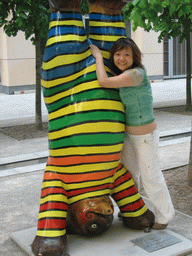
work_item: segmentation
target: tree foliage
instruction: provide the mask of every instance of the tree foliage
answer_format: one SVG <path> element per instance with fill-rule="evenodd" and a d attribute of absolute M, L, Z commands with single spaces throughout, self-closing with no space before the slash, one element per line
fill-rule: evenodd
<path fill-rule="evenodd" d="M 159 43 L 166 34 L 169 37 L 167 38 L 180 36 L 180 43 L 185 39 L 190 28 L 191 33 L 192 31 L 192 5 L 191 0 L 134 0 L 125 7 L 124 12 L 126 18 L 130 19 L 133 23 L 133 31 L 139 26 L 143 28 L 148 31 L 153 30 L 160 33 L 159 38 Z"/>
<path fill-rule="evenodd" d="M 90 13 L 89 12 L 89 8 L 88 7 L 87 0 L 82 0 L 81 3 L 81 5 L 80 6 L 82 15 Z"/>
<path fill-rule="evenodd" d="M 192 104 L 191 95 L 191 49 L 190 34 L 192 31 L 192 4 L 191 0 L 134 0 L 127 5 L 124 10 L 125 18 L 129 19 L 132 23 L 133 30 L 136 30 L 138 26 L 143 28 L 147 31 L 153 30 L 160 33 L 158 40 L 160 43 L 166 35 L 169 40 L 172 36 L 174 38 L 179 36 L 179 42 L 182 43 L 184 39 L 186 39 L 187 45 L 187 69 L 186 92 L 187 97 L 186 102 L 186 108 L 191 110 L 191 102 Z"/>
<path fill-rule="evenodd" d="M 25 35 L 25 39 L 30 39 L 35 46 L 36 52 L 36 103 L 35 107 L 36 119 L 36 129 L 42 129 L 41 104 L 41 84 L 40 80 L 41 64 L 41 45 L 42 39 L 47 38 L 49 21 L 50 10 L 49 5 L 49 1 L 47 0 L 1 0 L 0 3 L 0 28 L 2 26 L 7 36 L 16 36 L 19 31 L 23 31 Z M 82 0 L 81 5 L 81 10 L 82 14 L 88 13 L 88 6 L 86 0 Z"/>
<path fill-rule="evenodd" d="M 41 40 L 47 37 L 49 20 L 49 4 L 47 0 L 34 0 L 36 1 L 30 0 L 0 0 L 0 27 L 3 27 L 4 31 L 9 36 L 16 36 L 19 31 L 23 31 L 26 39 L 30 39 L 35 46 L 36 52 L 36 102 L 35 109 L 36 117 L 35 115 L 36 123 L 36 128 L 41 131 L 42 127 L 41 101 L 41 80 L 40 76 L 41 68 Z"/>
<path fill-rule="evenodd" d="M 191 110 L 191 46 L 190 35 L 192 31 L 192 0 L 134 0 L 125 7 L 124 12 L 126 18 L 133 22 L 132 30 L 136 30 L 138 26 L 142 27 L 147 31 L 153 30 L 160 33 L 158 40 L 160 43 L 166 35 L 168 39 L 172 37 L 174 38 L 179 36 L 180 40 L 180 44 L 186 38 L 187 52 L 187 66 L 186 93 L 187 97 L 186 102 L 186 108 Z M 189 186 L 192 186 L 192 136 L 191 138 L 191 145 L 189 162 L 188 169 L 188 182 Z"/>
<path fill-rule="evenodd" d="M 37 1 L 29 0 L 0 0 L 0 26 L 3 26 L 5 33 L 9 36 L 16 36 L 19 30 L 25 32 L 25 38 L 28 39 L 30 38 L 35 45 L 35 33 L 37 30 L 40 31 L 40 37 L 44 39 L 47 35 L 49 19 L 49 5 L 47 0 L 35 0 Z"/>

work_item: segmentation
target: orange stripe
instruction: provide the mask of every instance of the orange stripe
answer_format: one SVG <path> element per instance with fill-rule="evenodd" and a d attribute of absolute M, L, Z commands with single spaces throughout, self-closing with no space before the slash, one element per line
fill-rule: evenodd
<path fill-rule="evenodd" d="M 48 180 L 60 180 L 64 182 L 65 183 L 73 183 L 82 182 L 99 180 L 111 177 L 113 174 L 114 176 L 114 169 L 110 171 L 99 172 L 80 174 L 69 175 L 67 174 L 49 173 L 46 172 L 44 175 L 44 182 Z"/>
<path fill-rule="evenodd" d="M 117 154 L 107 155 L 102 155 L 84 156 L 76 156 L 57 158 L 49 157 L 47 163 L 48 165 L 63 166 L 73 165 L 82 164 L 87 163 L 85 164 L 92 163 L 99 163 L 106 162 L 115 161 L 119 160 L 120 156 L 120 153 L 115 153 Z"/>
<path fill-rule="evenodd" d="M 99 191 L 107 189 L 112 189 L 112 184 L 103 184 L 105 185 L 100 185 L 92 187 L 85 188 L 73 190 L 68 192 L 68 198 L 69 198 L 80 195 L 91 192 Z"/>

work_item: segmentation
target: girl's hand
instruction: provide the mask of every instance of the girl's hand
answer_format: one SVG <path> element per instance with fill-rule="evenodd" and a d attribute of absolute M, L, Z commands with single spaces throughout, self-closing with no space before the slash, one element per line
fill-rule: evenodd
<path fill-rule="evenodd" d="M 92 44 L 91 43 L 90 48 L 91 52 L 95 59 L 100 58 L 102 58 L 102 54 L 99 48 L 96 46 Z"/>

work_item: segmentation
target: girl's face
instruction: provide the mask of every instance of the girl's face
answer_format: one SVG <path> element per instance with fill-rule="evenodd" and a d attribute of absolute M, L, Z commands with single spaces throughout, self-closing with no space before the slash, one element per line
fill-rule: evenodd
<path fill-rule="evenodd" d="M 114 64 L 115 64 L 117 68 L 123 72 L 128 69 L 132 67 L 133 63 L 133 52 L 131 47 L 127 47 L 129 48 L 125 48 L 116 52 L 115 53 L 113 57 Z"/>

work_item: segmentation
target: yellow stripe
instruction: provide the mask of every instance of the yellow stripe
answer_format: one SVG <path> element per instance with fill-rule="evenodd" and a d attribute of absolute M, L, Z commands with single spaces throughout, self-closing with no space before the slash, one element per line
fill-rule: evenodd
<path fill-rule="evenodd" d="M 60 230 L 50 230 L 52 231 L 48 230 L 37 230 L 37 236 L 46 237 L 57 237 L 62 236 L 66 234 L 66 230 L 65 229 L 63 230 L 58 231 Z"/>
<path fill-rule="evenodd" d="M 80 92 L 81 92 L 96 88 L 100 88 L 100 87 L 97 80 L 93 81 L 85 83 L 80 84 L 77 86 L 68 90 L 57 94 L 51 97 L 44 97 L 44 100 L 46 104 L 50 104 L 60 99 L 62 99 L 68 96 L 74 95 Z"/>
<path fill-rule="evenodd" d="M 49 121 L 56 119 L 63 116 L 74 113 L 75 114 L 85 111 L 98 110 L 104 109 L 105 110 L 114 110 L 124 112 L 124 108 L 122 103 L 120 102 L 115 102 L 111 100 L 95 100 L 97 101 L 85 102 L 75 103 L 74 105 L 70 105 L 49 114 Z"/>
<path fill-rule="evenodd" d="M 55 86 L 59 86 L 58 85 L 73 81 L 74 80 L 78 79 L 80 77 L 85 75 L 86 74 L 96 71 L 96 65 L 94 64 L 90 66 L 85 68 L 79 72 L 72 75 L 71 76 L 67 76 L 63 78 L 59 78 L 51 81 L 47 81 L 41 80 L 41 83 L 43 87 L 47 88 L 51 88 Z M 105 69 L 109 72 L 111 71 L 109 69 Z"/>
<path fill-rule="evenodd" d="M 90 21 L 89 24 L 90 27 L 114 27 L 121 28 L 125 28 L 125 23 L 123 22 L 104 22 Z"/>
<path fill-rule="evenodd" d="M 109 183 L 112 183 L 113 181 L 111 177 L 109 178 L 108 178 L 101 180 L 87 182 L 77 183 L 72 183 L 65 185 L 67 186 L 67 190 L 72 189 L 76 190 L 77 189 L 84 188 L 93 187 Z"/>
<path fill-rule="evenodd" d="M 88 182 L 88 181 L 80 183 L 76 183 L 64 184 L 63 182 L 63 186 L 65 187 L 65 190 L 72 189 L 77 189 L 82 188 L 93 187 L 98 185 L 102 185 L 108 183 L 112 183 L 113 181 L 112 177 L 96 181 L 92 181 Z M 44 181 L 42 185 L 42 188 L 47 188 L 51 186 L 60 187 L 61 187 L 61 183 L 58 181 L 52 181 L 48 182 Z M 61 195 L 60 195 L 54 194 L 56 195 L 50 195 L 45 198 L 51 199 L 49 200 L 51 201 L 56 201 L 58 198 L 58 201 L 63 201 L 61 200 L 60 199 Z M 46 200 L 46 201 L 50 201 L 48 200 Z"/>
<path fill-rule="evenodd" d="M 105 189 L 107 190 L 97 191 L 96 191 L 80 195 L 73 197 L 69 199 L 69 204 L 71 204 L 75 202 L 80 200 L 85 199 L 92 197 L 102 196 L 105 195 L 109 195 L 110 193 L 110 189 Z"/>
<path fill-rule="evenodd" d="M 118 201 L 118 206 L 120 206 L 120 207 L 125 205 L 136 201 L 140 199 L 140 195 L 138 192 L 137 194 L 130 196 L 127 198 L 121 199 L 123 200 Z"/>
<path fill-rule="evenodd" d="M 48 136 L 49 140 L 52 140 L 68 136 L 73 135 L 73 136 L 77 134 L 97 133 L 102 132 L 124 132 L 125 130 L 125 125 L 121 123 L 104 122 L 100 122 L 98 123 L 88 123 L 77 125 L 73 127 L 66 128 L 55 132 L 49 132 Z"/>
<path fill-rule="evenodd" d="M 110 53 L 106 51 L 100 51 L 102 52 L 102 56 L 107 59 L 109 59 L 110 55 Z M 105 68 L 106 69 L 107 69 L 106 65 Z M 109 72 L 109 69 L 108 70 Z"/>
<path fill-rule="evenodd" d="M 43 64 L 42 66 L 43 70 L 48 70 L 53 68 L 56 67 L 64 65 L 78 63 L 76 62 L 86 59 L 89 55 L 90 57 L 91 53 L 89 49 L 85 52 L 80 54 L 75 54 L 67 55 L 57 56 L 53 59 L 48 62 L 44 63 Z"/>
<path fill-rule="evenodd" d="M 69 26 L 84 27 L 83 24 L 83 22 L 82 21 L 74 20 L 65 20 L 61 21 L 54 21 L 50 22 L 49 27 L 50 30 L 52 27 L 58 26 L 62 26 L 64 25 Z"/>
<path fill-rule="evenodd" d="M 114 36 L 116 35 L 112 36 L 114 35 L 107 36 L 109 35 L 104 36 L 106 35 L 90 35 L 89 38 L 94 40 L 103 41 L 115 42 L 116 41 L 120 38 L 122 38 L 122 36 Z"/>
<path fill-rule="evenodd" d="M 65 184 L 61 183 L 61 181 L 58 181 L 55 180 L 51 181 L 44 181 L 42 185 L 42 187 L 43 189 L 51 187 L 58 187 L 63 188 Z"/>
<path fill-rule="evenodd" d="M 113 169 L 118 167 L 119 163 L 120 162 L 116 161 L 114 162 L 98 164 L 87 164 L 75 166 L 75 173 L 77 174 L 82 173 L 92 172 L 100 170 L 100 171 L 105 170 Z M 47 166 L 45 170 L 48 171 L 52 171 L 61 173 L 66 174 L 73 174 L 74 172 L 74 166 L 65 167 L 51 166 Z M 44 184 L 48 184 L 45 186 L 48 187 L 53 186 L 51 185 L 55 183 L 47 182 L 43 182 L 43 186 L 44 188 Z M 59 186 L 61 186 L 62 188 L 61 182 L 58 181 Z"/>
<path fill-rule="evenodd" d="M 114 174 L 114 180 L 116 180 L 127 172 L 126 168 L 123 166 L 121 170 L 120 170 Z"/>
<path fill-rule="evenodd" d="M 56 201 L 67 202 L 67 197 L 63 195 L 59 194 L 60 195 L 49 195 L 43 198 L 41 198 L 40 203 L 41 204 L 45 203 L 49 201 Z"/>
<path fill-rule="evenodd" d="M 49 46 L 55 43 L 62 42 L 71 41 L 75 41 L 82 42 L 87 40 L 87 36 L 86 35 L 82 36 L 76 35 L 66 35 L 62 36 L 58 36 L 52 37 L 51 38 L 47 40 L 47 42 L 46 46 Z"/>
<path fill-rule="evenodd" d="M 145 204 L 142 208 L 135 212 L 128 212 L 122 213 L 122 216 L 125 217 L 137 217 L 143 215 L 147 210 L 148 209 L 146 205 Z"/>
<path fill-rule="evenodd" d="M 134 185 L 134 182 L 132 178 L 131 180 L 130 180 L 125 183 L 121 184 L 121 185 L 116 187 L 115 189 L 114 187 L 114 193 L 117 193 L 124 190 L 129 188 Z"/>
<path fill-rule="evenodd" d="M 38 216 L 38 219 L 44 218 L 49 217 L 47 218 L 51 217 L 55 217 L 55 218 L 59 217 L 66 218 L 67 216 L 67 212 L 65 211 L 46 211 L 44 212 L 40 212 Z"/>
<path fill-rule="evenodd" d="M 122 150 L 123 144 L 117 144 L 119 145 L 104 146 L 90 147 L 92 146 L 86 147 L 76 147 L 66 148 L 51 150 L 49 150 L 49 155 L 52 156 L 61 156 L 78 155 L 96 154 L 104 154 L 114 152 L 118 152 Z"/>

